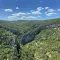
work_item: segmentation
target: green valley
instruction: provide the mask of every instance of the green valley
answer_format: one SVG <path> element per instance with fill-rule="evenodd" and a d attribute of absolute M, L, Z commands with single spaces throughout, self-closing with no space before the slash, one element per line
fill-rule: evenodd
<path fill-rule="evenodd" d="M 44 20 L 26 20 L 12 21 L 2 21 L 1 19 L 0 24 L 0 60 L 60 60 L 60 18 L 56 18 L 58 19 Z"/>

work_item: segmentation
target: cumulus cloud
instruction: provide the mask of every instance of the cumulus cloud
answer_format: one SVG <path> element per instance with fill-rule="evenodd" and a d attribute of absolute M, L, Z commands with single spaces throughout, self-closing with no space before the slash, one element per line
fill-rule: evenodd
<path fill-rule="evenodd" d="M 39 7 L 38 6 L 36 10 L 32 10 L 29 12 L 21 12 L 15 13 L 10 16 L 8 16 L 9 21 L 10 19 L 12 20 L 16 19 L 15 20 L 19 19 L 23 19 L 27 20 L 32 19 L 38 19 L 36 18 L 40 17 L 41 13 L 41 10 L 45 9 L 41 7 Z M 17 6 L 16 9 L 19 9 Z"/>
<path fill-rule="evenodd" d="M 56 13 L 54 9 L 49 9 L 45 12 L 46 16 L 48 16 L 55 15 Z"/>
<path fill-rule="evenodd" d="M 41 7 L 38 7 L 36 11 L 35 10 L 31 10 L 31 13 L 34 14 L 40 15 L 41 14 L 41 10 L 45 9 Z"/>
<path fill-rule="evenodd" d="M 16 16 L 26 15 L 26 13 L 20 12 L 16 13 L 11 15 Z"/>
<path fill-rule="evenodd" d="M 48 9 L 48 12 L 54 12 L 56 10 L 52 9 Z"/>
<path fill-rule="evenodd" d="M 35 16 L 23 16 L 19 19 L 28 20 L 29 20 L 32 19 L 30 20 L 37 19 L 37 17 Z"/>
<path fill-rule="evenodd" d="M 32 18 L 33 19 L 38 17 L 32 16 L 27 16 L 27 19 L 31 18 L 30 19 Z"/>
<path fill-rule="evenodd" d="M 8 19 L 11 20 L 19 20 L 19 17 L 27 15 L 25 14 L 27 13 L 19 12 L 17 13 L 12 14 L 12 16 L 8 16 Z"/>
<path fill-rule="evenodd" d="M 49 7 L 45 7 L 45 9 L 49 9 Z"/>
<path fill-rule="evenodd" d="M 11 9 L 2 9 L 6 12 L 13 12 L 13 10 Z"/>
<path fill-rule="evenodd" d="M 8 20 L 11 20 L 9 21 L 13 20 L 17 20 L 20 19 L 16 16 L 8 16 Z"/>
<path fill-rule="evenodd" d="M 19 13 L 15 13 L 10 16 L 8 16 L 8 19 L 11 20 L 19 20 L 19 17 L 24 16 L 26 16 L 26 13 L 22 12 L 17 12 Z"/>
<path fill-rule="evenodd" d="M 48 7 L 42 8 L 44 7 L 37 7 L 36 10 L 32 10 L 28 12 L 21 12 L 15 13 L 10 16 L 8 16 L 8 19 L 15 20 L 13 19 L 18 20 L 20 19 L 25 20 L 31 20 L 40 19 L 41 17 L 42 15 L 43 17 L 43 14 L 47 16 L 47 17 L 50 16 L 57 14 L 56 12 L 57 11 L 53 9 Z M 19 9 L 17 6 L 16 9 Z M 57 10 L 60 11 L 60 9 Z M 43 9 L 44 11 L 45 12 L 42 11 Z"/>
<path fill-rule="evenodd" d="M 25 14 L 29 15 L 32 13 L 28 12 Z"/>
<path fill-rule="evenodd" d="M 46 16 L 50 16 L 54 14 L 57 14 L 55 13 L 46 13 Z"/>
<path fill-rule="evenodd" d="M 19 7 L 16 7 L 16 9 L 19 9 Z"/>
<path fill-rule="evenodd" d="M 38 6 L 37 10 L 40 11 L 44 9 L 45 8 L 39 7 Z"/>
<path fill-rule="evenodd" d="M 32 14 L 37 14 L 38 15 L 42 13 L 39 11 L 31 11 Z"/>
<path fill-rule="evenodd" d="M 31 20 L 29 19 L 34 20 L 38 18 L 35 16 L 19 16 L 21 17 L 13 16 L 8 16 L 8 19 L 11 20 Z"/>
<path fill-rule="evenodd" d="M 60 12 L 60 9 L 57 10 Z"/>

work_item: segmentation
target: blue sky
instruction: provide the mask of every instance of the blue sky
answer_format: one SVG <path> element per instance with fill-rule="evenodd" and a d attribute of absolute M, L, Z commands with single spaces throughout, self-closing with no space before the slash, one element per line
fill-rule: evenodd
<path fill-rule="evenodd" d="M 56 18 L 60 18 L 60 0 L 0 0 L 0 20 L 42 20 Z"/>

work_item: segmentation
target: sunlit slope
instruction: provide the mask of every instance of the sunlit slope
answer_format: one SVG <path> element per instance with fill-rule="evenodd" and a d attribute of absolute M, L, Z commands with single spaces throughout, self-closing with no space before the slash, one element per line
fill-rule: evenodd
<path fill-rule="evenodd" d="M 12 58 L 13 54 L 14 49 L 13 51 L 13 45 L 15 37 L 15 35 L 10 32 L 5 30 L 6 29 L 0 28 L 0 60 L 5 60 L 3 59 L 7 60 L 5 59 L 13 60 L 13 56 Z"/>
<path fill-rule="evenodd" d="M 22 52 L 21 59 L 24 60 L 60 60 L 60 28 L 54 28 L 52 29 L 46 29 L 40 32 L 40 34 L 38 34 L 33 42 L 29 43 L 22 47 Z"/>

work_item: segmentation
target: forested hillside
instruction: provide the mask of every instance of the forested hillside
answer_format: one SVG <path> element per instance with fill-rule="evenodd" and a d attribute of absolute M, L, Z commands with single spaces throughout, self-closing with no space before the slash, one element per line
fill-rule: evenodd
<path fill-rule="evenodd" d="M 60 60 L 60 28 L 54 28 L 52 29 L 46 29 L 40 32 L 36 37 L 33 42 L 29 43 L 22 47 L 22 51 L 21 60 Z"/>
<path fill-rule="evenodd" d="M 45 20 L 41 21 L 43 20 L 39 21 L 35 20 L 36 21 L 28 20 L 30 21 L 26 20 L 12 21 L 0 21 L 0 50 L 1 48 L 0 53 L 0 60 L 60 60 L 60 20 L 59 18 L 57 19 Z"/>

